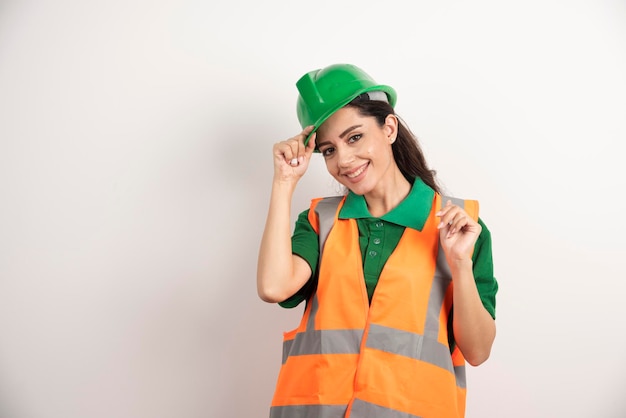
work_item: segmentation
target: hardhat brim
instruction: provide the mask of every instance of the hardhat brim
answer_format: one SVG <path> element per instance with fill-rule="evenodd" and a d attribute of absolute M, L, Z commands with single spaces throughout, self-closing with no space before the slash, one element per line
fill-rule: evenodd
<path fill-rule="evenodd" d="M 387 94 L 388 101 L 391 107 L 395 107 L 397 96 L 396 92 L 392 87 L 385 85 L 376 85 L 362 89 L 349 96 L 344 100 L 337 103 L 337 105 L 328 110 L 313 123 L 314 128 L 304 141 L 304 145 L 307 145 L 313 133 L 315 133 L 321 125 L 337 111 L 345 106 L 361 94 L 373 91 L 382 91 Z M 316 145 L 314 152 L 319 152 Z"/>

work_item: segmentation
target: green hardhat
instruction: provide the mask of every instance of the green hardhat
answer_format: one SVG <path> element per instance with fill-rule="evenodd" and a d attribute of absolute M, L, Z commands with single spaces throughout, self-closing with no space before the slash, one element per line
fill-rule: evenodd
<path fill-rule="evenodd" d="M 396 104 L 396 92 L 392 87 L 378 84 L 366 73 L 356 66 L 349 64 L 336 64 L 309 72 L 300 78 L 296 84 L 299 94 L 297 105 L 297 115 L 302 128 L 312 125 L 315 127 L 312 133 L 319 128 L 322 123 L 338 110 L 362 94 L 376 91 L 386 93 L 387 100 L 392 107 Z M 308 143 L 310 135 L 304 142 Z"/>

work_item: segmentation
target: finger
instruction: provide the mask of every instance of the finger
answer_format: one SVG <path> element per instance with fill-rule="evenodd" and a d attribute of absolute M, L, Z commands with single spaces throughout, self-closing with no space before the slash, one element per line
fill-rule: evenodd
<path fill-rule="evenodd" d="M 302 142 L 301 136 L 300 134 L 286 141 L 289 148 L 289 152 L 285 154 L 285 159 L 289 165 L 294 166 L 298 166 L 298 160 Z"/>
<path fill-rule="evenodd" d="M 304 161 L 307 152 L 307 148 L 304 146 L 304 142 L 307 137 L 314 128 L 314 126 L 312 125 L 304 128 L 299 134 L 294 137 L 289 141 L 292 149 L 292 156 L 288 162 L 293 167 L 297 166 Z"/>
<path fill-rule="evenodd" d="M 313 132 L 316 126 L 311 125 L 306 128 L 303 132 L 305 134 L 304 139 L 304 143 L 307 148 L 308 149 L 311 144 L 314 134 L 315 136 L 315 132 Z"/>
<path fill-rule="evenodd" d="M 315 132 L 313 133 L 312 133 L 306 146 L 305 153 L 307 157 L 310 157 L 314 151 L 316 144 L 316 132 Z"/>
<path fill-rule="evenodd" d="M 450 237 L 456 233 L 458 231 L 462 230 L 462 228 L 466 226 L 468 222 L 468 218 L 466 216 L 460 215 L 462 216 L 456 216 L 453 220 L 449 221 L 449 226 L 450 226 L 448 231 L 447 236 Z"/>
<path fill-rule="evenodd" d="M 276 144 L 275 149 L 275 155 L 283 160 L 287 164 L 291 165 L 291 161 L 292 161 L 297 158 L 296 149 L 297 151 L 297 142 L 295 145 L 296 147 L 294 151 L 294 145 L 291 140 L 287 140 Z"/>
<path fill-rule="evenodd" d="M 303 159 L 304 148 L 302 136 L 300 135 L 293 141 L 292 146 L 294 156 L 290 161 L 290 165 L 293 166 L 298 166 Z"/>
<path fill-rule="evenodd" d="M 313 151 L 315 140 L 311 141 L 309 137 L 310 134 L 312 138 L 315 134 L 311 135 L 311 132 L 315 129 L 314 125 L 309 126 L 305 127 L 301 133 L 298 138 L 298 154 L 297 156 L 299 164 L 303 162 L 305 158 L 311 155 Z M 313 143 L 313 148 L 310 148 L 312 141 Z M 306 141 L 308 137 L 308 142 Z"/>
<path fill-rule="evenodd" d="M 445 226 L 449 226 L 453 224 L 456 215 L 460 209 L 456 206 L 452 204 L 449 200 L 446 204 L 441 210 L 435 214 L 440 217 L 440 222 L 437 227 L 439 230 Z"/>
<path fill-rule="evenodd" d="M 291 140 L 290 140 L 283 142 L 281 147 L 281 151 L 286 162 L 289 163 L 292 159 L 296 157 L 295 151 Z"/>
<path fill-rule="evenodd" d="M 439 216 L 443 216 L 449 211 L 452 206 L 452 204 L 451 200 L 448 200 L 444 206 L 434 215 Z"/>
<path fill-rule="evenodd" d="M 455 228 L 456 222 L 454 217 L 451 217 L 444 220 L 440 223 L 443 226 L 440 228 L 447 228 L 447 236 L 450 237 L 453 230 Z"/>
<path fill-rule="evenodd" d="M 471 233 L 476 233 L 480 234 L 481 228 L 480 224 L 473 219 L 466 212 L 460 209 L 449 228 L 448 232 L 448 236 L 451 236 L 458 232 Z"/>

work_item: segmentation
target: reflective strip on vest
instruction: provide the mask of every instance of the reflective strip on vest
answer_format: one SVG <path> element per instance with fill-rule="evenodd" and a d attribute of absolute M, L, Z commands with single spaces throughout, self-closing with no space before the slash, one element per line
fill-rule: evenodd
<path fill-rule="evenodd" d="M 339 205 L 345 198 L 344 196 L 335 196 L 326 198 L 319 201 L 315 208 L 315 212 L 319 223 L 318 237 L 319 245 L 319 258 L 321 259 L 325 242 L 334 223 L 336 213 Z"/>
<path fill-rule="evenodd" d="M 316 295 L 311 300 L 312 305 L 306 328 L 306 332 L 298 333 L 294 339 L 283 342 L 283 355 L 282 362 L 284 364 L 289 356 L 294 356 L 316 354 L 358 354 L 363 332 L 363 329 L 345 330 L 315 330 L 314 321 L 319 306 Z"/>
<path fill-rule="evenodd" d="M 367 347 L 408 357 L 418 360 L 424 361 L 454 373 L 450 352 L 448 347 L 440 343 L 435 339 L 414 333 L 407 332 L 374 324 L 371 324 L 369 330 L 368 337 L 366 343 Z"/>
<path fill-rule="evenodd" d="M 344 417 L 346 409 L 346 405 L 290 405 L 286 406 L 273 406 L 270 410 L 270 418 L 339 418 Z"/>
<path fill-rule="evenodd" d="M 358 399 L 356 399 L 352 405 L 350 417 L 353 418 L 373 418 L 371 417 L 380 418 L 422 418 L 418 416 L 384 407 L 374 404 Z"/>
<path fill-rule="evenodd" d="M 292 406 L 276 406 L 271 408 L 270 413 L 270 418 L 334 418 L 343 417 L 347 407 L 343 405 L 338 406 L 332 405 L 294 405 Z M 387 408 L 357 399 L 352 403 L 351 414 L 351 418 L 422 418 L 419 416 L 413 415 Z"/>
<path fill-rule="evenodd" d="M 437 341 L 439 330 L 439 314 L 445 294 L 440 286 L 432 286 L 425 329 L 425 335 L 407 332 L 374 324 L 370 326 L 367 343 L 367 347 L 397 354 L 428 362 L 454 373 L 449 348 Z M 305 332 L 298 333 L 293 340 L 285 341 L 283 348 L 283 365 L 289 356 L 317 354 L 358 354 L 363 330 L 315 330 L 314 324 L 318 306 L 317 296 L 313 296 L 312 305 Z M 450 279 L 449 268 L 447 273 L 440 270 L 440 261 L 444 261 L 441 265 L 447 267 L 443 250 L 439 250 L 437 271 L 448 283 Z M 459 386 L 465 387 L 464 378 Z"/>

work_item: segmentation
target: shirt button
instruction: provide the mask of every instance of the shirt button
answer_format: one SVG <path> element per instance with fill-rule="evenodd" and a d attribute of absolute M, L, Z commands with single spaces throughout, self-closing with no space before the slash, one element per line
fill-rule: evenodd
<path fill-rule="evenodd" d="M 380 222 L 376 222 L 375 226 L 378 228 L 381 228 L 383 225 L 383 223 L 379 221 Z"/>
<path fill-rule="evenodd" d="M 377 254 L 377 252 L 375 251 L 370 251 L 369 254 L 371 257 L 375 257 Z"/>
<path fill-rule="evenodd" d="M 378 245 L 379 243 L 380 245 L 381 240 L 379 238 L 375 238 L 373 241 L 373 243 Z"/>

